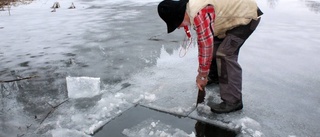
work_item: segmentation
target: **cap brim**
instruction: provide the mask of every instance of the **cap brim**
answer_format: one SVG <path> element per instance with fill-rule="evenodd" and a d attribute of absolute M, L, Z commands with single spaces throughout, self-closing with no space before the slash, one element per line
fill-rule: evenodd
<path fill-rule="evenodd" d="M 176 26 L 172 24 L 170 25 L 171 24 L 167 24 L 167 33 L 170 33 L 174 31 L 178 26 Z"/>

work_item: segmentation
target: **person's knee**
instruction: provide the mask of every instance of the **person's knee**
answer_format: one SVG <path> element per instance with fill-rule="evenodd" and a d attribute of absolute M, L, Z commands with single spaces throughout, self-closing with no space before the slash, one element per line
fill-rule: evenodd
<path fill-rule="evenodd" d="M 221 59 L 222 58 L 227 56 L 227 54 L 222 51 L 220 51 L 218 50 L 216 54 L 216 57 Z"/>

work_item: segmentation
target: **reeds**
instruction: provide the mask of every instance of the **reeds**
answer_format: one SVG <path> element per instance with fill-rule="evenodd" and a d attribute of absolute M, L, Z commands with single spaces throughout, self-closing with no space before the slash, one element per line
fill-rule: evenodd
<path fill-rule="evenodd" d="M 0 11 L 3 11 L 8 10 L 10 16 L 11 13 L 10 12 L 12 6 L 16 6 L 20 5 L 27 4 L 31 3 L 33 0 L 0 0 Z"/>

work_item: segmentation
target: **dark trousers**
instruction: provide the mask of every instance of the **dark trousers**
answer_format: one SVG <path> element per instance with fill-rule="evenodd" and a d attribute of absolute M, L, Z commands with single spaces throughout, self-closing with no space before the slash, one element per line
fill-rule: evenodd
<path fill-rule="evenodd" d="M 228 103 L 234 103 L 242 101 L 242 68 L 238 62 L 238 58 L 239 52 L 241 47 L 247 39 L 253 32 L 256 28 L 260 21 L 260 17 L 258 20 L 253 20 L 247 25 L 240 26 L 226 32 L 226 37 L 222 39 L 215 37 L 214 40 L 214 48 L 213 59 L 211 65 L 209 77 L 213 79 L 219 77 L 220 95 L 222 100 Z"/>

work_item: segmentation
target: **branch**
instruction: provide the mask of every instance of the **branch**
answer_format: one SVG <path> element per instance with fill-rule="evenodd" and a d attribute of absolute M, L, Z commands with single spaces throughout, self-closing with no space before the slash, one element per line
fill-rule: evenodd
<path fill-rule="evenodd" d="M 31 76 L 29 77 L 21 78 L 10 80 L 3 80 L 5 81 L 0 80 L 0 83 L 5 83 L 18 81 L 28 79 L 34 78 L 39 76 Z"/>
<path fill-rule="evenodd" d="M 40 122 L 40 126 L 49 116 L 49 115 L 53 113 L 57 108 L 58 107 L 67 101 L 69 100 L 67 98 L 66 100 L 55 106 L 52 106 L 52 105 L 48 103 L 52 108 L 47 114 L 44 119 Z"/>

